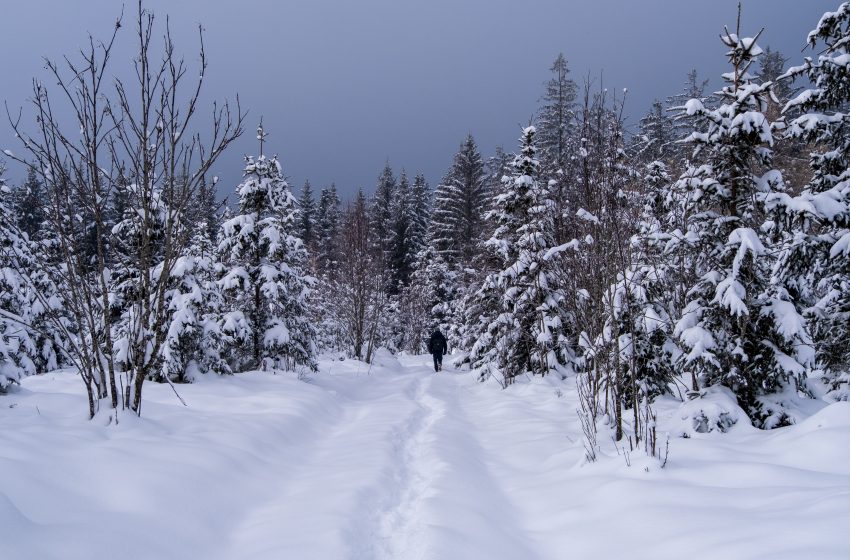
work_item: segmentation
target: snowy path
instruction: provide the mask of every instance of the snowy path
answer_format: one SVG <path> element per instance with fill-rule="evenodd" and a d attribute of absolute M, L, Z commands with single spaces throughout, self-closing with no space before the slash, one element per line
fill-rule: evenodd
<path fill-rule="evenodd" d="M 458 377 L 450 374 L 435 375 L 427 365 L 413 365 L 367 391 L 350 389 L 352 398 L 332 424 L 295 454 L 300 464 L 269 483 L 267 499 L 235 527 L 232 542 L 221 558 L 293 558 L 308 548 L 314 558 L 388 559 L 465 558 L 540 558 L 524 537 L 515 534 L 520 525 L 512 516 L 512 507 L 489 472 L 489 465 L 458 402 Z M 513 527 L 509 533 L 498 530 L 504 526 Z"/>
<path fill-rule="evenodd" d="M 729 434 L 671 440 L 670 462 L 664 471 L 635 455 L 628 463 L 604 441 L 598 464 L 582 464 L 583 446 L 575 415 L 576 397 L 572 380 L 522 379 L 507 390 L 477 382 L 473 374 L 448 370 L 435 376 L 427 357 L 386 358 L 374 368 L 352 360 L 323 362 L 321 372 L 302 382 L 288 374 L 249 373 L 227 378 L 207 378 L 179 389 L 190 406 L 182 407 L 167 386 L 147 385 L 144 418 L 123 415 L 120 426 L 103 427 L 105 418 L 85 420 L 85 399 L 79 380 L 66 372 L 28 378 L 18 392 L 0 397 L 0 557 L 67 560 L 134 559 L 464 560 L 561 560 L 565 558 L 752 559 L 850 559 L 850 543 L 841 536 L 850 522 L 850 403 L 831 405 L 795 427 L 766 432 L 746 428 Z M 678 402 L 659 400 L 657 408 L 662 426 L 675 426 Z M 97 539 L 79 538 L 97 528 Z"/>

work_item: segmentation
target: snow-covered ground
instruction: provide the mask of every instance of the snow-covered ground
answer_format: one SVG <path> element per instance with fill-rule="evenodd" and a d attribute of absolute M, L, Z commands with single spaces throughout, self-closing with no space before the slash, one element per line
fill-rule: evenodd
<path fill-rule="evenodd" d="M 688 439 L 671 437 L 666 469 L 644 457 L 604 454 L 596 464 L 586 464 L 572 380 L 526 379 L 505 390 L 453 370 L 434 375 L 425 357 L 384 358 L 374 367 L 353 361 L 324 361 L 321 372 L 301 382 L 290 374 L 251 373 L 226 378 L 208 377 L 178 389 L 189 406 L 182 406 L 168 386 L 147 384 L 142 419 L 124 413 L 119 424 L 106 427 L 107 415 L 88 421 L 81 382 L 73 374 L 60 372 L 25 379 L 20 390 L 0 397 L 0 556 L 4 559 L 417 559 L 510 560 L 607 558 L 850 559 L 850 403 L 831 404 L 795 426 L 762 433 L 742 425 L 726 434 L 699 434 Z M 662 429 L 680 424 L 673 399 L 658 406 Z"/>

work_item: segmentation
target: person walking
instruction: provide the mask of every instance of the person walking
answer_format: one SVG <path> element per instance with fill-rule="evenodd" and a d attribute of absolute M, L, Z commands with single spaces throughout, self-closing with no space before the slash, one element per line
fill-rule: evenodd
<path fill-rule="evenodd" d="M 432 354 L 434 363 L 435 372 L 438 372 L 442 370 L 442 362 L 443 356 L 447 351 L 447 341 L 444 335 L 437 328 L 431 335 L 428 342 L 428 351 Z"/>

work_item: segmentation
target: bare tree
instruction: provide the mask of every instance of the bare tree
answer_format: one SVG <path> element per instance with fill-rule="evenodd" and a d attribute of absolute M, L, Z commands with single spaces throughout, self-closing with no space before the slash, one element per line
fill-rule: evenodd
<path fill-rule="evenodd" d="M 244 116 L 237 98 L 236 106 L 213 104 L 212 129 L 204 141 L 194 125 L 207 64 L 200 26 L 200 68 L 193 82 L 189 76 L 190 67 L 176 54 L 167 19 L 160 53 L 153 42 L 154 16 L 138 1 L 136 17 L 137 53 L 133 66 L 133 78 L 128 81 L 110 76 L 113 48 L 124 17 L 119 17 L 110 38 L 103 43 L 91 37 L 77 59 L 65 56 L 61 64 L 47 59 L 46 67 L 57 88 L 51 90 L 39 80 L 34 80 L 31 104 L 35 119 L 34 133 L 22 126 L 20 112 L 14 117 L 6 107 L 11 125 L 34 163 L 12 156 L 17 161 L 33 168 L 41 177 L 49 194 L 49 224 L 58 248 L 58 266 L 52 272 L 65 287 L 67 308 L 73 324 L 67 354 L 79 371 L 88 392 L 90 418 L 96 414 L 103 399 L 114 409 L 123 406 L 141 414 L 143 380 L 155 373 L 166 332 L 165 291 L 168 278 L 190 232 L 180 224 L 189 201 L 218 157 L 242 133 Z M 107 218 L 109 199 L 117 186 L 129 188 L 132 194 L 133 235 L 124 239 L 122 248 L 136 272 L 123 331 L 117 329 L 121 316 L 113 310 L 113 282 L 107 254 L 111 233 Z M 94 248 L 87 251 L 83 241 L 87 232 L 93 232 Z"/>

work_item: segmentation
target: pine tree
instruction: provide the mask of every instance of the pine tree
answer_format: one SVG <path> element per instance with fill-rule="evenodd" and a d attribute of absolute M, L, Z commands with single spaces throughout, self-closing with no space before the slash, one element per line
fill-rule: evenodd
<path fill-rule="evenodd" d="M 468 135 L 456 154 L 452 166 L 441 183 L 436 187 L 430 234 L 436 248 L 450 265 L 469 266 L 478 252 L 478 244 L 482 241 L 484 226 L 483 216 L 488 204 L 488 196 L 484 164 L 472 135 Z"/>
<path fill-rule="evenodd" d="M 429 334 L 438 328 L 445 334 L 450 333 L 456 327 L 458 318 L 452 304 L 458 297 L 457 274 L 442 257 L 440 253 L 433 247 L 428 246 L 420 253 L 417 267 L 412 279 L 411 290 L 421 296 L 424 302 L 424 331 Z"/>
<path fill-rule="evenodd" d="M 503 262 L 504 269 L 486 281 L 497 286 L 501 293 L 500 313 L 489 330 L 493 336 L 490 356 L 496 359 L 507 384 L 517 376 L 525 373 L 546 374 L 565 363 L 560 314 L 563 297 L 550 275 L 552 264 L 547 254 L 554 246 L 553 202 L 547 189 L 539 180 L 539 163 L 536 157 L 535 128 L 530 126 L 523 130 L 520 153 L 514 161 L 512 175 L 506 178 L 505 191 L 496 198 L 494 211 L 497 229 L 487 244 L 496 250 Z"/>
<path fill-rule="evenodd" d="M 686 171 L 673 188 L 687 194 L 688 206 L 687 238 L 692 247 L 699 278 L 689 292 L 689 299 L 675 332 L 686 349 L 682 364 L 685 371 L 693 374 L 703 386 L 722 384 L 730 388 L 756 424 L 767 428 L 792 422 L 778 394 L 800 383 L 810 363 L 810 343 L 794 297 L 782 286 L 771 282 L 771 253 L 760 222 L 762 200 L 781 187 L 781 174 L 770 168 L 774 128 L 763 113 L 766 106 L 768 86 L 755 84 L 747 70 L 762 52 L 755 40 L 727 31 L 721 36 L 733 69 L 724 75 L 726 85 L 720 93 L 721 103 L 717 109 L 707 109 L 698 98 L 685 104 L 686 114 L 702 118 L 706 129 L 694 131 L 688 139 L 697 146 L 696 154 L 703 156 L 706 164 Z"/>
<path fill-rule="evenodd" d="M 411 211 L 413 219 L 410 229 L 410 236 L 412 251 L 417 255 L 426 245 L 428 241 L 427 237 L 431 219 L 431 197 L 430 188 L 423 174 L 419 173 L 415 176 L 411 191 L 412 206 Z"/>
<path fill-rule="evenodd" d="M 783 56 L 781 52 L 773 50 L 768 46 L 759 58 L 760 68 L 756 82 L 760 84 L 771 82 L 773 83 L 772 93 L 783 105 L 797 93 L 797 89 L 792 87 L 788 80 L 778 80 L 785 72 L 786 65 L 789 59 Z"/>
<path fill-rule="evenodd" d="M 661 101 L 655 100 L 650 111 L 640 121 L 640 133 L 637 139 L 637 150 L 639 158 L 646 162 L 659 161 L 670 161 L 673 157 L 677 150 L 675 132 L 675 126 L 672 118 L 668 114 Z"/>
<path fill-rule="evenodd" d="M 43 185 L 34 167 L 29 167 L 26 181 L 20 189 L 20 194 L 17 198 L 15 206 L 15 213 L 18 219 L 17 224 L 20 230 L 27 234 L 30 240 L 36 240 L 41 238 L 40 233 L 46 218 L 45 208 L 46 204 L 46 193 Z"/>
<path fill-rule="evenodd" d="M 151 323 L 156 317 L 146 316 L 141 312 L 142 301 L 160 289 L 161 269 L 163 249 L 168 231 L 168 219 L 170 211 L 159 188 L 150 192 L 151 198 L 143 205 L 139 198 L 146 195 L 137 183 L 130 183 L 126 188 L 128 203 L 124 210 L 123 218 L 113 228 L 110 241 L 115 251 L 115 262 L 111 277 L 110 305 L 113 315 L 120 318 L 114 326 L 113 336 L 116 351 L 116 365 L 124 372 L 131 372 L 143 352 L 149 351 L 149 345 L 142 338 L 151 336 L 155 326 Z M 140 262 L 157 263 L 147 276 Z M 185 232 L 181 225 L 178 230 L 170 232 L 176 238 Z M 150 372 L 151 377 L 158 374 L 156 365 Z"/>
<path fill-rule="evenodd" d="M 8 202 L 11 197 L 11 191 L 3 181 L 0 167 L 0 392 L 4 392 L 10 384 L 19 382 L 22 377 L 55 369 L 65 363 L 60 353 L 66 341 L 61 335 L 62 330 L 56 322 L 62 321 L 68 326 L 63 311 L 64 302 L 60 291 L 41 268 L 43 259 L 39 249 L 17 225 Z"/>
<path fill-rule="evenodd" d="M 803 113 L 791 121 L 788 133 L 794 138 L 810 142 L 816 149 L 811 155 L 810 162 L 812 177 L 799 196 L 794 198 L 780 194 L 772 200 L 791 220 L 788 229 L 794 233 L 787 235 L 780 265 L 781 277 L 801 299 L 808 303 L 818 362 L 834 398 L 850 400 L 850 352 L 847 341 L 850 336 L 850 207 L 850 135 L 847 131 L 850 115 L 847 108 L 850 101 L 850 49 L 847 44 L 850 39 L 850 4 L 842 4 L 836 11 L 825 13 L 814 30 L 808 34 L 808 43 L 814 49 L 821 49 L 816 59 L 807 56 L 803 65 L 790 69 L 781 80 L 803 76 L 813 85 L 790 101 L 784 110 L 788 114 Z"/>
<path fill-rule="evenodd" d="M 166 296 L 167 308 L 168 333 L 163 345 L 162 377 L 179 382 L 191 382 L 200 374 L 207 373 L 228 374 L 232 372 L 225 358 L 228 348 L 239 342 L 224 329 L 223 297 L 217 281 L 221 266 L 217 261 L 216 250 L 207 233 L 207 225 L 203 222 L 195 225 L 195 233 L 183 253 L 177 260 L 171 272 Z"/>
<path fill-rule="evenodd" d="M 388 234 L 389 240 L 389 258 L 390 274 L 389 295 L 398 295 L 409 283 L 411 274 L 416 261 L 416 248 L 412 237 L 416 221 L 414 203 L 409 182 L 403 169 L 390 206 L 391 226 Z"/>
<path fill-rule="evenodd" d="M 322 189 L 316 214 L 315 231 L 316 244 L 317 248 L 316 255 L 316 272 L 318 276 L 331 276 L 335 273 L 340 255 L 338 240 L 340 221 L 340 203 L 335 184 Z"/>
<path fill-rule="evenodd" d="M 302 188 L 299 200 L 299 217 L 298 221 L 299 227 L 299 234 L 302 240 L 307 247 L 312 247 L 314 243 L 315 226 L 316 216 L 316 205 L 313 194 L 312 187 L 308 179 Z"/>
<path fill-rule="evenodd" d="M 547 163 L 548 175 L 552 177 L 557 170 L 568 171 L 569 163 L 573 150 L 573 131 L 575 123 L 575 106 L 577 90 L 577 84 L 568 77 L 569 73 L 568 65 L 563 53 L 559 53 L 550 70 L 552 77 L 547 83 L 539 113 L 539 121 L 538 144 L 543 160 Z"/>
<path fill-rule="evenodd" d="M 306 306 L 309 282 L 301 270 L 306 257 L 303 244 L 296 234 L 296 202 L 284 178 L 277 158 L 268 159 L 262 154 L 255 159 L 248 156 L 243 181 L 237 188 L 239 199 L 239 214 L 222 224 L 218 244 L 226 269 L 219 283 L 225 292 L 229 309 L 243 312 L 250 331 L 250 338 L 242 349 L 236 366 L 240 368 L 291 369 L 301 365 L 315 370 L 315 330 L 309 322 Z"/>
<path fill-rule="evenodd" d="M 397 180 L 388 161 L 378 178 L 371 208 L 370 219 L 371 226 L 374 233 L 373 240 L 376 250 L 381 257 L 383 267 L 389 267 L 389 255 L 392 239 L 392 205 L 397 187 Z"/>
<path fill-rule="evenodd" d="M 205 234 L 210 242 L 214 241 L 218 232 L 219 226 L 219 214 L 222 208 L 223 204 L 217 200 L 217 188 L 218 178 L 215 176 L 212 182 L 208 183 L 205 176 L 203 176 L 193 198 L 195 198 L 188 209 L 186 218 L 194 229 L 203 225 Z"/>
<path fill-rule="evenodd" d="M 617 349 L 622 370 L 622 402 L 635 410 L 643 399 L 651 400 L 667 392 L 677 373 L 675 365 L 681 354 L 672 332 L 675 319 L 680 317 L 683 304 L 677 296 L 677 288 L 686 283 L 675 247 L 674 235 L 667 233 L 670 214 L 666 201 L 671 180 L 664 162 L 656 161 L 646 166 L 640 181 L 645 185 L 644 202 L 639 223 L 639 231 L 631 241 L 633 255 L 628 267 L 619 273 L 614 284 L 606 295 L 606 330 L 618 334 Z"/>
<path fill-rule="evenodd" d="M 7 202 L 11 197 L 11 191 L 5 184 L 0 175 L 0 392 L 4 392 L 10 384 L 18 383 L 22 377 L 35 374 L 37 370 L 33 358 L 37 352 L 33 334 L 27 327 L 30 301 L 28 285 L 25 277 L 26 269 L 32 265 L 33 259 L 27 238 L 18 230 Z"/>
<path fill-rule="evenodd" d="M 686 138 L 696 129 L 704 125 L 699 114 L 691 114 L 683 110 L 686 103 L 693 99 L 699 99 L 706 108 L 714 105 L 714 96 L 706 96 L 705 91 L 709 83 L 708 79 L 700 80 L 696 69 L 692 69 L 687 75 L 683 89 L 680 93 L 666 98 L 666 110 L 676 112 L 674 119 L 673 136 L 675 140 L 680 141 Z M 684 143 L 674 144 L 675 154 L 674 159 L 678 161 L 690 159 L 691 155 L 689 146 Z"/>

